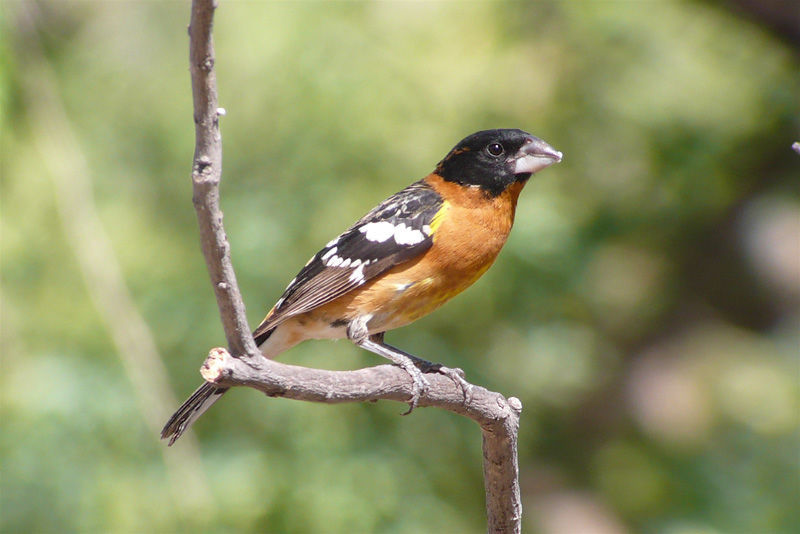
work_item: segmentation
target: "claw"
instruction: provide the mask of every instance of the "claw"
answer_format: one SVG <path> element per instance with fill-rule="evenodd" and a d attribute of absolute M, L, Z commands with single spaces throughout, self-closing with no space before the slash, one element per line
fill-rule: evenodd
<path fill-rule="evenodd" d="M 450 368 L 440 365 L 437 372 L 453 380 L 461 389 L 466 403 L 471 401 L 474 386 L 465 379 L 465 374 L 463 370 L 459 368 Z"/>
<path fill-rule="evenodd" d="M 408 415 L 417 407 L 420 397 L 429 388 L 430 384 L 423 374 L 423 373 L 413 362 L 409 361 L 399 365 L 411 376 L 413 384 L 412 389 L 412 396 L 409 402 L 409 409 L 400 415 Z"/>

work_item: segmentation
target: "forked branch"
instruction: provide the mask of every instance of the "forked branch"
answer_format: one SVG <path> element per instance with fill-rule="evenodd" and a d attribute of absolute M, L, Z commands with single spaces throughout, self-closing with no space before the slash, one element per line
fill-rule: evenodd
<path fill-rule="evenodd" d="M 202 248 L 215 293 L 229 349 L 213 349 L 200 371 L 206 381 L 231 386 L 245 386 L 257 389 L 268 395 L 313 402 L 332 403 L 389 400 L 407 402 L 412 396 L 412 382 L 409 374 L 397 367 L 385 365 L 352 371 L 329 371 L 282 364 L 262 357 L 251 335 L 231 261 L 229 244 L 224 230 L 219 202 L 222 154 L 219 118 L 222 113 L 218 107 L 212 34 L 213 17 L 216 4 L 213 0 L 193 0 L 190 27 L 190 69 L 192 81 L 196 142 L 192 175 L 194 204 L 197 214 Z M 467 396 L 461 386 L 443 375 L 427 374 L 430 385 L 420 396 L 419 406 L 438 407 L 470 418 L 480 425 L 483 436 L 484 473 L 489 532 L 521 532 L 521 503 L 518 479 L 517 440 L 521 402 L 515 398 L 508 398 L 479 386 L 469 387 Z"/>

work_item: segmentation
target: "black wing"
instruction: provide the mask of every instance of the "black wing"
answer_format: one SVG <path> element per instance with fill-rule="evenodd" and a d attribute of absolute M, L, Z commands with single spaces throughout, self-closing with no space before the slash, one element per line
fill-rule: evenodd
<path fill-rule="evenodd" d="M 259 344 L 263 341 L 260 337 L 289 317 L 309 311 L 325 304 L 363 284 L 394 266 L 413 258 L 428 250 L 433 242 L 431 224 L 443 204 L 443 200 L 437 192 L 423 180 L 413 184 L 388 198 L 314 255 L 286 289 L 271 312 L 253 333 Z"/>

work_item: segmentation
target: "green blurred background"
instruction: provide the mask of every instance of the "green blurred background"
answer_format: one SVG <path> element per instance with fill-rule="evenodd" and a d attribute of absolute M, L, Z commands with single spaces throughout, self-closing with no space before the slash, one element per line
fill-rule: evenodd
<path fill-rule="evenodd" d="M 789 148 L 800 136 L 800 21 L 793 1 L 661 2 L 278 3 L 222 1 L 215 28 L 224 153 L 222 202 L 235 265 L 253 326 L 311 254 L 375 203 L 429 172 L 457 141 L 480 128 L 519 127 L 540 136 L 565 153 L 564 162 L 533 178 L 521 197 L 515 229 L 497 264 L 474 287 L 431 316 L 387 336 L 390 342 L 421 356 L 465 369 L 469 380 L 523 400 L 520 459 L 525 531 L 549 534 L 696 533 L 785 533 L 800 531 L 800 156 Z M 188 2 L 4 2 L 0 38 L 0 104 L 2 108 L 2 322 L 0 528 L 3 532 L 482 532 L 485 524 L 479 429 L 470 421 L 440 410 L 420 409 L 405 418 L 399 403 L 327 406 L 267 398 L 253 390 L 237 389 L 194 426 L 196 431 L 168 450 L 155 433 L 174 408 L 201 381 L 197 370 L 209 348 L 225 342 L 197 239 L 189 176 L 194 145 L 187 53 Z M 384 362 L 346 342 L 307 342 L 283 356 L 288 363 L 346 370 Z"/>

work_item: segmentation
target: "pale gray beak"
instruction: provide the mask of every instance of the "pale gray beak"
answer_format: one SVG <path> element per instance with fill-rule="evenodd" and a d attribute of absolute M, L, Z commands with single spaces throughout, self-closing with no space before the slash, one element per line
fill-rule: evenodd
<path fill-rule="evenodd" d="M 536 137 L 530 136 L 526 141 L 517 154 L 511 159 L 514 164 L 514 174 L 532 174 L 561 161 L 563 156 L 561 152 L 556 150 L 543 140 Z"/>

